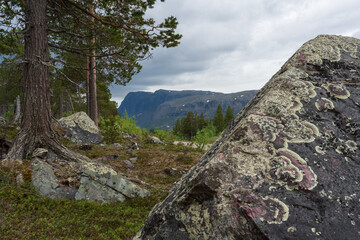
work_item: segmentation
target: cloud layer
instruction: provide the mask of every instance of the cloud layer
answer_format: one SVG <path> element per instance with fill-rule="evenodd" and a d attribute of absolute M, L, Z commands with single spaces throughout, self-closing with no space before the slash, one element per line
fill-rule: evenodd
<path fill-rule="evenodd" d="M 208 90 L 228 93 L 261 88 L 291 55 L 305 42 L 321 34 L 331 34 L 351 36 L 360 38 L 359 15 L 360 1 L 356 0 L 316 0 L 299 0 L 295 1 L 283 0 L 225 0 L 221 1 L 211 0 L 168 0 L 164 3 L 160 2 L 148 12 L 148 16 L 159 21 L 168 16 L 176 16 L 179 22 L 178 32 L 183 35 L 180 46 L 172 49 L 156 49 L 153 54 L 153 58 L 143 62 L 142 72 L 134 77 L 132 81 L 126 86 L 112 86 L 111 91 L 114 100 L 120 103 L 127 93 L 133 91 L 154 91 L 158 89 L 181 90 Z"/>

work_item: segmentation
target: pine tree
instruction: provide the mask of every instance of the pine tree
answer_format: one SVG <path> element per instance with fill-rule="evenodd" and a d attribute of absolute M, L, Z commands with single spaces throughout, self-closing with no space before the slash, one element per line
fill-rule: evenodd
<path fill-rule="evenodd" d="M 77 154 L 73 153 L 64 147 L 57 139 L 51 127 L 50 82 L 50 67 L 56 67 L 50 59 L 49 47 L 51 47 L 51 57 L 58 56 L 64 51 L 82 56 L 98 57 L 107 67 L 107 72 L 118 77 L 117 84 L 123 80 L 129 81 L 134 74 L 139 72 L 141 67 L 139 61 L 148 58 L 151 50 L 159 46 L 173 47 L 179 44 L 180 35 L 175 33 L 177 22 L 175 17 L 169 17 L 162 23 L 156 25 L 154 19 L 144 19 L 146 10 L 154 6 L 156 0 L 144 1 L 119 1 L 111 0 L 107 1 L 39 0 L 15 0 L 11 1 L 5 0 L 0 0 L 0 24 L 5 26 L 0 33 L 0 39 L 9 39 L 0 43 L 0 52 L 11 54 L 21 54 L 22 51 L 18 49 L 17 41 L 13 41 L 12 36 L 23 36 L 24 42 L 24 81 L 23 90 L 24 108 L 21 129 L 8 155 L 9 159 L 21 159 L 31 154 L 36 147 L 47 147 L 64 158 L 75 159 Z M 17 25 L 23 26 L 23 31 L 19 31 Z M 89 10 L 89 4 L 94 8 L 94 12 Z M 87 40 L 93 39 L 95 34 L 96 43 Z M 5 46 L 4 42 L 9 42 L 12 46 Z M 7 31 L 16 22 L 14 29 Z M 95 56 L 91 50 L 97 50 Z"/>
<path fill-rule="evenodd" d="M 221 105 L 219 104 L 217 108 L 216 112 L 213 119 L 213 125 L 215 126 L 217 134 L 223 131 L 224 122 L 223 118 L 223 114 Z"/>
<path fill-rule="evenodd" d="M 224 130 L 232 120 L 234 116 L 233 117 L 233 112 L 232 108 L 228 105 L 225 115 L 224 120 Z"/>
<path fill-rule="evenodd" d="M 207 126 L 208 124 L 204 117 L 204 115 L 205 114 L 201 113 L 198 121 L 198 130 L 201 130 Z"/>

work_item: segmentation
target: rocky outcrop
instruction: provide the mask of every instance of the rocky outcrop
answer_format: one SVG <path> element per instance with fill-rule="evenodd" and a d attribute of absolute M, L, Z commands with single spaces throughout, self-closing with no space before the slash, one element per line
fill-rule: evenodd
<path fill-rule="evenodd" d="M 139 126 L 149 129 L 157 127 L 164 129 L 172 128 L 175 124 L 176 120 L 186 116 L 189 111 L 196 112 L 199 116 L 202 112 L 205 118 L 212 118 L 216 111 L 218 104 L 221 104 L 224 111 L 228 105 L 233 109 L 234 113 L 238 113 L 255 95 L 259 91 L 255 90 L 245 91 L 227 94 L 217 92 L 188 90 L 180 91 L 158 90 L 153 93 L 147 92 L 132 92 L 128 94 L 122 102 L 118 110 L 121 115 L 124 116 L 126 111 L 129 116 L 134 116 Z"/>
<path fill-rule="evenodd" d="M 61 118 L 59 121 L 60 125 L 66 130 L 66 137 L 70 140 L 76 143 L 83 144 L 87 144 L 91 143 L 96 144 L 100 143 L 102 141 L 102 137 L 99 128 L 95 124 L 88 116 L 85 112 L 79 112 L 70 116 Z"/>
<path fill-rule="evenodd" d="M 131 182 L 111 168 L 102 164 L 91 161 L 86 162 L 82 161 L 74 162 L 66 161 L 45 149 L 36 149 L 33 155 L 33 159 L 31 164 L 32 172 L 32 183 L 37 191 L 43 196 L 54 198 L 63 198 L 79 200 L 97 201 L 101 203 L 115 201 L 123 201 L 128 198 L 132 198 L 145 197 L 149 195 L 148 191 L 141 188 Z"/>
<path fill-rule="evenodd" d="M 136 239 L 359 239 L 360 219 L 360 148 L 360 40 L 348 37 L 321 35 L 303 45 L 284 65 L 263 88 L 227 129 L 221 137 L 193 168 L 176 183 L 167 198 L 153 209 Z"/>

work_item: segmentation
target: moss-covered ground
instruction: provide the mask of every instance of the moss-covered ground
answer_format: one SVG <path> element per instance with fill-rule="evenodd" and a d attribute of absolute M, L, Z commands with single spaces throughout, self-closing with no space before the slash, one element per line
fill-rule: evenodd
<path fill-rule="evenodd" d="M 68 147 L 93 159 L 110 165 L 129 178 L 140 180 L 141 186 L 151 192 L 150 197 L 139 199 L 131 199 L 121 202 L 101 204 L 93 202 L 79 201 L 60 199 L 53 200 L 39 196 L 33 189 L 30 182 L 31 178 L 30 160 L 26 160 L 20 165 L 13 168 L 0 166 L 0 239 L 131 239 L 140 229 L 153 206 L 165 198 L 173 183 L 180 178 L 182 174 L 167 175 L 164 169 L 173 168 L 184 172 L 192 166 L 200 159 L 202 152 L 181 146 L 148 144 L 145 139 L 123 139 L 121 148 L 109 145 L 102 147 L 94 144 L 90 150 L 80 150 L 79 146 L 65 141 Z M 22 171 L 25 182 L 21 184 L 16 184 L 16 176 Z M 135 140 L 139 145 L 139 150 L 128 150 Z M 129 168 L 123 161 L 132 159 L 135 168 Z"/>

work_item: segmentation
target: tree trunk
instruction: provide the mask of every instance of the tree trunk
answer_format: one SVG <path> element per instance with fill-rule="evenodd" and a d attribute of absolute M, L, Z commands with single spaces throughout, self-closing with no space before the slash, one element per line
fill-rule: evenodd
<path fill-rule="evenodd" d="M 49 74 L 48 61 L 49 63 L 49 55 L 47 33 L 47 27 L 46 10 L 47 0 L 27 0 L 25 13 L 26 17 L 26 24 L 25 28 L 29 29 L 25 37 L 25 60 L 28 62 L 24 65 L 23 106 L 23 115 L 21 123 L 21 129 L 14 142 L 13 146 L 8 154 L 7 158 L 13 160 L 20 160 L 31 154 L 37 147 L 48 147 L 61 155 L 66 155 L 69 151 L 59 142 L 51 128 L 51 114 L 50 97 Z"/>
<path fill-rule="evenodd" d="M 86 58 L 86 70 L 87 68 L 86 73 L 86 101 L 87 111 L 87 115 L 90 116 L 90 95 L 89 86 L 90 80 L 89 82 L 90 74 L 90 58 L 88 55 Z"/>
<path fill-rule="evenodd" d="M 96 56 L 95 58 L 96 51 L 92 49 L 91 54 L 94 55 L 89 57 L 89 101 L 88 105 L 89 109 L 89 117 L 93 120 L 96 125 L 98 125 L 98 113 L 97 98 L 96 77 Z M 96 40 L 94 36 L 91 40 L 91 45 L 94 46 Z M 91 13 L 95 13 L 94 8 L 93 6 L 90 6 L 90 11 Z M 94 18 L 92 18 L 91 21 L 94 21 Z"/>
<path fill-rule="evenodd" d="M 18 95 L 15 100 L 14 102 L 13 111 L 13 117 L 12 122 L 18 125 L 20 124 L 21 120 L 21 109 L 20 96 Z"/>
<path fill-rule="evenodd" d="M 63 92 L 61 92 L 59 98 L 59 118 L 62 118 L 64 114 L 64 97 Z"/>
<path fill-rule="evenodd" d="M 2 104 L 1 103 L 0 110 L 0 117 L 5 115 L 8 111 L 8 109 L 9 105 L 6 103 Z"/>

